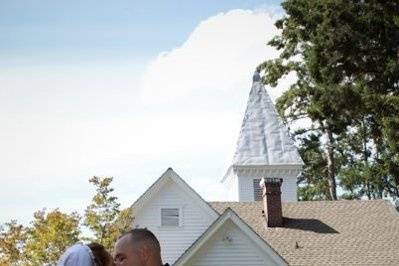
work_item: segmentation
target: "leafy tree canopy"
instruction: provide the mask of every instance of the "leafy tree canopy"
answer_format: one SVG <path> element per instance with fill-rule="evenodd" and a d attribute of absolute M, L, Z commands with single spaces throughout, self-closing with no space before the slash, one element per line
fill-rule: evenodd
<path fill-rule="evenodd" d="M 286 0 L 282 4 L 286 14 L 274 24 L 281 32 L 268 43 L 281 52 L 278 58 L 265 61 L 258 68 L 264 72 L 263 82 L 275 87 L 283 76 L 295 72 L 297 80 L 278 100 L 276 105 L 280 114 L 288 124 L 304 117 L 312 121 L 312 126 L 302 131 L 302 135 L 295 134 L 297 138 L 303 138 L 299 145 L 304 145 L 302 151 L 306 165 L 302 180 L 305 186 L 300 186 L 300 190 L 306 198 L 314 194 L 314 198 L 322 198 L 337 199 L 336 179 L 342 177 L 343 188 L 349 190 L 352 198 L 366 195 L 370 198 L 374 195 L 381 197 L 383 191 L 394 197 L 398 197 L 399 175 L 399 161 L 397 157 L 399 117 L 399 5 L 398 1 L 356 0 Z M 308 160 L 309 148 L 324 158 L 326 164 L 320 168 L 320 159 Z M 310 135 L 319 135 L 319 147 L 314 149 L 314 141 Z M 305 173 L 311 169 L 318 169 L 317 174 L 313 171 L 311 176 Z M 351 142 L 350 137 L 358 138 L 358 142 Z M 327 182 L 328 192 L 322 183 Z"/>

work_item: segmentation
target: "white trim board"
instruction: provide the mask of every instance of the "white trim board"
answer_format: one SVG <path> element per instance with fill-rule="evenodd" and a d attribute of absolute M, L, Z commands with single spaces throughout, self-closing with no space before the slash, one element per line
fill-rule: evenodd
<path fill-rule="evenodd" d="M 288 263 L 263 239 L 238 216 L 231 208 L 227 208 L 221 216 L 195 241 L 192 246 L 187 249 L 173 265 L 176 266 L 181 266 L 185 265 L 207 242 L 227 221 L 231 221 L 246 235 L 266 254 L 271 258 L 276 265 L 288 265 Z"/>
<path fill-rule="evenodd" d="M 215 220 L 219 215 L 203 198 L 182 179 L 172 168 L 168 168 L 143 194 L 135 201 L 131 207 L 137 213 L 144 207 L 147 202 L 159 192 L 161 188 L 169 182 L 173 182 L 178 185 L 178 187 L 182 189 L 185 193 L 191 197 L 195 203 L 203 209 Z"/>
<path fill-rule="evenodd" d="M 288 178 L 296 178 L 301 173 L 303 165 L 295 164 L 287 165 L 289 164 L 283 164 L 279 165 L 231 165 L 227 170 L 225 174 L 222 178 L 220 182 L 223 183 L 234 175 L 240 176 L 241 175 L 261 176 L 272 175 L 282 175 Z"/>

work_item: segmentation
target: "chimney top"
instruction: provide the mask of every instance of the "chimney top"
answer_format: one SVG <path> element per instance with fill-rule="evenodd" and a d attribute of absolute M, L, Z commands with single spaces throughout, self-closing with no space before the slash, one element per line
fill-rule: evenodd
<path fill-rule="evenodd" d="M 283 181 L 283 179 L 281 178 L 262 178 L 259 184 L 260 187 L 263 188 L 267 185 L 266 184 L 270 185 L 281 186 L 281 185 Z"/>

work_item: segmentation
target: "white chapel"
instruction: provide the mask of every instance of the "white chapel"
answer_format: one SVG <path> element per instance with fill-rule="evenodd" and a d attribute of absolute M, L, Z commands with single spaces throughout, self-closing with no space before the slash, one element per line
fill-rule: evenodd
<path fill-rule="evenodd" d="M 237 148 L 231 165 L 221 180 L 228 192 L 221 201 L 253 202 L 262 200 L 262 190 L 259 184 L 260 180 L 265 177 L 276 178 L 282 178 L 282 201 L 296 201 L 296 179 L 301 170 L 302 162 L 285 126 L 283 125 L 265 88 L 262 84 L 259 73 L 255 72 L 246 110 L 237 144 Z M 182 255 L 220 216 L 211 206 L 208 202 L 204 201 L 191 187 L 170 168 L 132 205 L 135 214 L 134 227 L 147 227 L 158 236 L 163 247 L 162 251 L 163 259 L 170 263 L 176 262 Z M 248 256 L 261 261 L 265 259 L 253 254 L 259 252 L 259 247 L 255 249 L 248 243 L 243 242 L 241 249 L 247 249 Z M 271 251 L 266 260 L 280 260 L 278 256 Z M 236 231 L 236 234 L 243 234 L 234 226 L 229 224 L 230 230 Z M 236 250 L 232 249 L 230 256 L 234 258 Z M 230 214 L 234 219 L 238 219 L 234 214 Z"/>
<path fill-rule="evenodd" d="M 221 180 L 227 191 L 218 202 L 207 202 L 171 168 L 166 170 L 131 206 L 134 216 L 133 227 L 146 228 L 154 233 L 160 243 L 163 262 L 176 266 L 212 266 L 227 265 L 231 266 L 296 265 L 399 265 L 399 215 L 391 204 L 385 201 L 335 201 L 297 202 L 296 182 L 303 163 L 266 90 L 262 84 L 259 73 L 255 73 L 241 129 L 232 163 Z"/>

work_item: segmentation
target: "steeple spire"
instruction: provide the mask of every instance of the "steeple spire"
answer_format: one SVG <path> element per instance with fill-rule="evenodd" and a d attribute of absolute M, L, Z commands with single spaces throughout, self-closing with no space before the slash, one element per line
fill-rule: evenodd
<path fill-rule="evenodd" d="M 258 70 L 257 69 L 254 73 L 253 78 L 253 82 L 260 82 L 261 80 L 260 74 Z"/>
<path fill-rule="evenodd" d="M 248 100 L 247 107 L 242 124 L 241 131 L 238 139 L 237 146 L 233 161 L 233 165 L 267 165 L 296 164 L 303 165 L 302 161 L 292 140 L 289 136 L 288 131 L 280 119 L 271 99 L 261 81 L 260 73 L 256 71 L 253 77 L 253 83 Z"/>
<path fill-rule="evenodd" d="M 282 190 L 283 201 L 296 201 L 296 179 L 302 168 L 303 162 L 285 126 L 280 119 L 271 99 L 261 81 L 261 77 L 259 72 L 255 71 L 253 78 L 253 82 L 248 101 L 232 163 L 222 181 L 229 187 L 229 200 L 251 201 L 257 198 L 256 194 L 259 189 L 256 184 L 259 183 L 258 179 L 264 177 L 278 177 L 284 179 Z"/>

